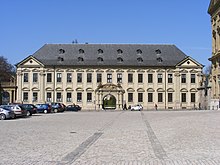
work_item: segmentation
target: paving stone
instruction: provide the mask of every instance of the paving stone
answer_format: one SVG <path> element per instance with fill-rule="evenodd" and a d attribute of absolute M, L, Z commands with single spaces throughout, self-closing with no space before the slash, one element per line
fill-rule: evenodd
<path fill-rule="evenodd" d="M 144 111 L 140 112 L 132 111 L 119 111 L 80 112 L 74 113 L 68 112 L 53 114 L 38 114 L 28 118 L 21 118 L 13 120 L 0 121 L 0 126 L 1 132 L 0 137 L 1 141 L 0 150 L 1 164 L 20 165 L 43 165 L 67 165 L 71 164 L 78 165 L 93 165 L 116 165 L 189 165 L 220 165 L 220 111 L 207 111 Z"/>

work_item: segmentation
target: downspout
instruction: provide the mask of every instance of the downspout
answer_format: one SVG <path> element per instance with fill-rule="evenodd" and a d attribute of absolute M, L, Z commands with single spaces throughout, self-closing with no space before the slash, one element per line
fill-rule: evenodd
<path fill-rule="evenodd" d="M 23 83 L 22 85 L 23 79 L 23 74 L 25 73 L 22 73 L 22 67 L 21 69 L 21 73 L 20 71 L 21 77 L 20 75 L 21 78 L 20 83 L 21 81 L 21 86 L 20 93 L 21 103 L 23 103 L 23 98 L 24 100 L 23 95 L 23 90 L 22 89 L 23 85 L 22 87 Z M 29 96 L 29 93 L 28 94 Z"/>
<path fill-rule="evenodd" d="M 167 77 L 167 69 L 165 67 L 165 110 L 167 106 L 167 88 L 166 90 L 167 86 L 167 80 L 168 82 Z"/>
<path fill-rule="evenodd" d="M 54 77 L 53 84 L 53 88 L 54 86 L 53 93 L 53 102 L 55 102 L 55 66 L 53 67 L 54 71 L 54 75 L 53 79 Z"/>

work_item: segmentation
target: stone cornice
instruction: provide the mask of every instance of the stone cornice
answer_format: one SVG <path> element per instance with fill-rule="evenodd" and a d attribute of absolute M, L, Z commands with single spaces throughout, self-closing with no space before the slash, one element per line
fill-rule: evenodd
<path fill-rule="evenodd" d="M 217 2 L 215 4 L 213 0 L 211 0 L 208 10 L 208 13 L 212 16 L 216 11 L 219 7 L 220 5 L 220 0 L 217 0 Z"/>

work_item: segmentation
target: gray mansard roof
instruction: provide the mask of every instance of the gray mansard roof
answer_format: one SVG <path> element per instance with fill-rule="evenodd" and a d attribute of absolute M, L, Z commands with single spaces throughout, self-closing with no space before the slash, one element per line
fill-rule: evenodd
<path fill-rule="evenodd" d="M 46 44 L 36 52 L 32 55 L 37 59 L 46 66 L 57 66 L 55 65 L 63 66 L 61 65 L 72 66 L 147 66 L 145 67 L 152 66 L 174 66 L 187 57 L 185 54 L 174 45 L 161 45 L 139 44 Z"/>

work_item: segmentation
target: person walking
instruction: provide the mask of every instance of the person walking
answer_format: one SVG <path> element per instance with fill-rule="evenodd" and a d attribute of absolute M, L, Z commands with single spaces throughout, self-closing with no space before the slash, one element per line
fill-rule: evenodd
<path fill-rule="evenodd" d="M 155 110 L 157 110 L 157 104 L 155 102 Z"/>
<path fill-rule="evenodd" d="M 127 107 L 126 102 L 123 107 L 123 110 L 127 110 Z"/>

